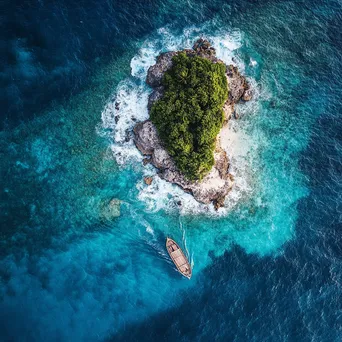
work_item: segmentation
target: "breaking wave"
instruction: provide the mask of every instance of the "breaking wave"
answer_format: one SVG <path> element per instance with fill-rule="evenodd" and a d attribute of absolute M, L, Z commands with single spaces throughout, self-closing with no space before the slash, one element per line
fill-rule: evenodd
<path fill-rule="evenodd" d="M 187 48 L 191 48 L 195 40 L 203 36 L 211 41 L 217 52 L 217 56 L 227 64 L 237 65 L 243 71 L 244 65 L 235 52 L 242 46 L 242 35 L 237 31 L 222 34 L 212 35 L 209 31 L 208 27 L 204 25 L 201 29 L 193 28 L 184 29 L 183 34 L 176 35 L 168 28 L 160 28 L 153 39 L 147 39 L 131 61 L 131 77 L 120 82 L 113 96 L 107 104 L 102 114 L 102 126 L 98 133 L 112 138 L 111 149 L 116 162 L 123 167 L 130 163 L 139 163 L 143 158 L 134 145 L 132 138 L 132 131 L 135 123 L 148 119 L 147 102 L 151 90 L 145 83 L 148 68 L 155 63 L 156 57 L 162 52 Z M 147 210 L 156 211 L 163 209 L 169 211 L 179 211 L 184 214 L 208 214 L 212 216 L 219 216 L 226 215 L 239 201 L 244 195 L 252 193 L 252 186 L 244 176 L 247 172 L 248 164 L 246 154 L 233 154 L 228 147 L 227 151 L 231 158 L 231 173 L 236 177 L 236 183 L 232 192 L 227 196 L 226 207 L 216 212 L 212 205 L 199 204 L 191 195 L 187 194 L 178 187 L 167 182 L 157 177 L 156 171 L 152 166 L 142 170 L 143 174 L 155 177 L 152 184 L 146 188 L 142 179 L 135 184 L 139 192 L 138 198 L 146 203 Z M 251 139 L 244 131 L 243 125 L 235 121 L 233 126 L 229 125 L 225 133 L 234 135 L 234 145 L 247 143 Z M 252 105 L 247 112 L 257 110 Z"/>

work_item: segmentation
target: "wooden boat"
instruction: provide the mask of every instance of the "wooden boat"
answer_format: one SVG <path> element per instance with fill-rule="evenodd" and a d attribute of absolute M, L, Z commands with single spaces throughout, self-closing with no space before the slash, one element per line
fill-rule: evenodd
<path fill-rule="evenodd" d="M 191 278 L 192 272 L 191 266 L 188 260 L 179 246 L 175 241 L 169 238 L 167 238 L 166 243 L 166 247 L 169 254 L 171 258 L 178 270 L 181 274 L 189 279 Z"/>

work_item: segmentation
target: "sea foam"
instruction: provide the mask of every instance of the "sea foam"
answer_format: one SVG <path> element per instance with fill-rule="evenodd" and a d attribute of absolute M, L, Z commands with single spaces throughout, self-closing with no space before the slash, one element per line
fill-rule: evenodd
<path fill-rule="evenodd" d="M 119 84 L 112 98 L 108 103 L 102 113 L 102 128 L 100 134 L 112 137 L 111 149 L 118 164 L 125 168 L 129 162 L 138 163 L 143 158 L 132 142 L 132 129 L 137 122 L 148 119 L 147 104 L 149 94 L 151 90 L 145 83 L 148 68 L 155 63 L 155 59 L 161 52 L 191 48 L 194 42 L 204 34 L 211 41 L 217 52 L 217 56 L 227 64 L 234 64 L 244 71 L 244 64 L 234 52 L 242 46 L 242 34 L 238 31 L 234 31 L 230 34 L 225 33 L 214 35 L 205 32 L 210 30 L 205 25 L 200 29 L 193 27 L 185 29 L 181 35 L 176 35 L 167 27 L 158 30 L 155 38 L 146 40 L 131 61 L 131 77 L 124 80 Z M 162 209 L 169 211 L 178 211 L 184 214 L 204 214 L 214 216 L 223 216 L 247 193 L 251 191 L 251 187 L 245 179 L 243 175 L 247 166 L 246 154 L 242 157 L 233 156 L 229 148 L 227 151 L 231 158 L 231 172 L 236 178 L 236 184 L 227 198 L 227 206 L 216 212 L 212 205 L 206 205 L 199 203 L 190 195 L 186 193 L 180 188 L 161 179 L 156 175 L 156 171 L 152 166 L 141 171 L 146 175 L 155 176 L 152 185 L 146 186 L 141 178 L 136 185 L 139 192 L 138 199 L 146 204 L 147 210 L 156 212 Z M 234 146 L 245 143 L 248 139 L 237 122 L 233 128 L 229 127 L 224 133 L 230 135 L 230 130 L 234 129 Z M 243 135 L 244 139 L 238 139 L 239 134 Z"/>

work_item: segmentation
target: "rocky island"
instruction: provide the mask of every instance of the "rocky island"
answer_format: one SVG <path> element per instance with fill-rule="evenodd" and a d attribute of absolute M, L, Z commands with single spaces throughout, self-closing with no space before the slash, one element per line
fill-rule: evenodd
<path fill-rule="evenodd" d="M 158 174 L 162 179 L 178 185 L 187 192 L 192 194 L 197 201 L 207 204 L 213 202 L 216 209 L 223 205 L 226 196 L 233 186 L 233 177 L 229 172 L 229 161 L 226 151 L 221 147 L 220 138 L 220 130 L 233 116 L 237 117 L 233 106 L 240 101 L 249 101 L 253 95 L 247 81 L 234 65 L 225 65 L 223 61 L 216 57 L 216 51 L 207 40 L 199 39 L 194 45 L 192 49 L 162 53 L 157 59 L 156 64 L 149 68 L 146 81 L 154 90 L 149 96 L 148 107 L 150 119 L 139 123 L 134 127 L 134 142 L 141 153 L 146 156 L 144 164 L 151 162 L 158 170 Z"/>

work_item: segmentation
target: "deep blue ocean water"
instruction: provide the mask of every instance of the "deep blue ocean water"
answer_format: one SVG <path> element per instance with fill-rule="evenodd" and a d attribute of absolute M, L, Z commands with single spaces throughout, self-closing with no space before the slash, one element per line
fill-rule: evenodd
<path fill-rule="evenodd" d="M 342 5 L 340 1 L 167 1 L 42 1 L 2 1 L 0 15 L 1 148 L 0 311 L 0 341 L 221 341 L 342 341 Z M 148 68 L 160 52 L 190 47 L 199 36 L 209 38 L 223 61 L 237 65 L 247 76 L 255 91 L 254 100 L 236 107 L 241 117 L 231 127 L 230 154 L 235 186 L 226 203 L 226 208 L 215 212 L 212 207 L 199 204 L 179 189 L 158 179 L 152 167 L 142 168 L 141 157 L 131 141 L 131 130 L 135 122 L 147 118 L 146 103 L 150 90 L 144 82 Z M 193 278 L 189 281 L 178 274 L 167 256 L 164 245 L 166 236 L 174 237 L 188 253 L 193 265 Z M 144 175 L 154 175 L 154 181 L 149 188 L 143 181 Z M 110 213 L 109 202 L 114 198 L 120 201 Z"/>

